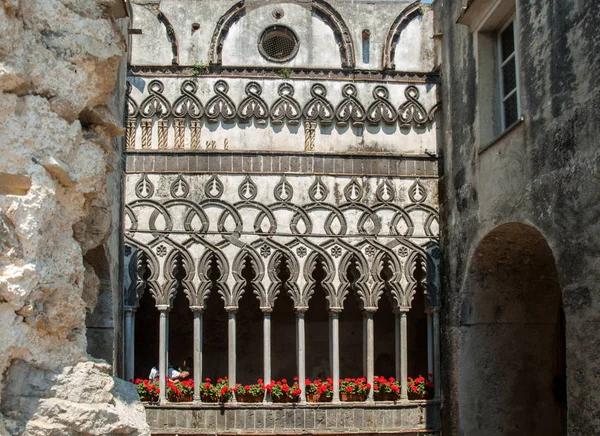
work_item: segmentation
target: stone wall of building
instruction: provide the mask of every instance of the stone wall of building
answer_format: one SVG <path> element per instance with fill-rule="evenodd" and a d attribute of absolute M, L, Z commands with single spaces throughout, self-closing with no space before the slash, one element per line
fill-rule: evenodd
<path fill-rule="evenodd" d="M 144 411 L 132 386 L 112 377 L 112 369 L 105 363 L 87 362 L 88 340 L 91 354 L 113 362 L 113 338 L 118 337 L 120 310 L 115 318 L 105 317 L 103 326 L 90 319 L 89 326 L 98 328 L 86 335 L 86 316 L 91 317 L 100 308 L 109 315 L 120 302 L 120 238 L 121 140 L 115 139 L 123 135 L 122 116 L 125 86 L 123 57 L 126 53 L 128 20 L 125 3 L 117 0 L 7 1 L 0 4 L 0 130 L 0 323 L 3 327 L 0 342 L 0 434 L 148 434 Z M 102 348 L 92 344 L 99 342 L 106 343 Z"/>
<path fill-rule="evenodd" d="M 482 96 L 494 83 L 487 84 L 477 76 L 485 64 L 485 53 L 478 53 L 469 27 L 456 21 L 489 6 L 491 2 L 438 0 L 436 8 L 438 31 L 443 34 L 443 142 L 444 166 L 442 214 L 444 293 L 442 325 L 443 345 L 443 430 L 447 435 L 496 434 L 554 434 L 589 435 L 598 433 L 600 402 L 595 390 L 599 383 L 599 337 L 600 277 L 598 216 L 600 212 L 600 192 L 598 188 L 600 98 L 598 69 L 600 65 L 599 4 L 587 1 L 554 2 L 516 1 L 516 6 L 521 115 L 524 119 L 493 143 L 482 139 L 481 122 L 485 120 Z M 566 356 L 567 433 L 560 433 L 561 424 L 542 430 L 558 417 L 543 415 L 566 401 L 560 395 L 560 368 L 554 370 L 556 379 L 546 373 L 556 355 Z M 534 324 L 559 327 L 557 306 L 561 301 L 566 319 L 566 350 L 547 348 L 546 341 L 561 333 L 540 332 L 534 337 L 529 336 Z M 479 360 L 472 341 L 476 330 L 480 348 L 492 347 L 493 352 Z M 512 409 L 513 404 L 524 404 L 525 417 Z M 502 367 L 511 368 L 512 375 L 501 379 Z M 485 413 L 485 404 L 494 404 L 494 413 Z M 511 353 L 520 354 L 520 362 L 511 361 Z M 497 2 L 506 7 L 510 16 L 511 2 Z M 513 327 L 511 336 L 501 333 Z"/>

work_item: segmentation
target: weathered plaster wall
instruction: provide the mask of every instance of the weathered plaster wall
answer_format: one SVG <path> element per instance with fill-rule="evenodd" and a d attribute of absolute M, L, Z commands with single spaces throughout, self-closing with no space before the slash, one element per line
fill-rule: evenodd
<path fill-rule="evenodd" d="M 144 411 L 132 386 L 111 376 L 111 368 L 105 363 L 86 362 L 86 315 L 101 306 L 111 305 L 119 291 L 120 142 L 114 138 L 123 134 L 122 122 L 124 66 L 121 60 L 126 51 L 127 20 L 124 2 L 107 0 L 81 2 L 76 0 L 8 1 L 0 4 L 0 125 L 0 172 L 2 176 L 0 203 L 0 317 L 2 328 L 0 343 L 0 434 L 148 434 Z M 113 361 L 112 349 L 105 348 L 101 356 Z M 116 322 L 110 321 L 108 343 Z M 100 287 L 104 295 L 97 299 Z"/>
<path fill-rule="evenodd" d="M 600 192 L 598 188 L 598 165 L 600 158 L 597 142 L 600 132 L 600 98 L 598 72 L 600 65 L 600 40 L 596 31 L 600 25 L 600 4 L 581 0 L 562 2 L 517 1 L 517 9 L 520 58 L 521 106 L 524 123 L 483 152 L 478 153 L 477 101 L 478 89 L 472 36 L 467 27 L 455 23 L 466 1 L 437 0 L 438 29 L 443 33 L 443 147 L 445 163 L 442 207 L 444 244 L 443 365 L 443 434 L 467 434 L 459 421 L 458 381 L 466 369 L 460 363 L 461 310 L 464 299 L 461 293 L 471 262 L 470 257 L 484 236 L 501 224 L 515 222 L 530 224 L 543 234 L 554 255 L 566 318 L 568 413 L 568 435 L 587 435 L 596 433 L 599 426 L 600 399 L 596 394 L 600 362 L 597 351 L 600 344 L 599 335 L 600 275 L 598 214 L 600 210 Z M 473 392 L 484 387 L 478 367 L 467 375 L 475 385 Z M 494 365 L 502 363 L 499 355 Z"/>

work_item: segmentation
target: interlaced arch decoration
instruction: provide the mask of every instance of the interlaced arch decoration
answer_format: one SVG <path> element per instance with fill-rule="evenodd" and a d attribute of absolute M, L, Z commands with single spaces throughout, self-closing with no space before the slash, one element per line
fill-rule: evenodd
<path fill-rule="evenodd" d="M 289 271 L 290 277 L 283 292 L 289 293 L 296 310 L 306 310 L 317 283 L 313 274 L 317 263 L 321 263 L 325 274 L 322 284 L 330 310 L 341 310 L 350 288 L 354 288 L 364 310 L 375 311 L 384 292 L 389 289 L 396 310 L 410 310 L 417 289 L 422 289 L 431 308 L 439 307 L 439 267 L 438 216 L 429 181 L 388 178 L 319 175 L 315 176 L 232 175 L 218 174 L 192 176 L 185 174 L 130 174 L 127 182 L 134 187 L 125 210 L 126 260 L 129 270 L 126 280 L 129 291 L 128 304 L 134 303 L 130 292 L 135 282 L 135 304 L 145 290 L 150 290 L 158 305 L 169 307 L 178 289 L 183 289 L 193 310 L 202 310 L 209 293 L 216 289 L 229 310 L 235 310 L 248 281 L 241 273 L 248 261 L 253 270 L 252 287 L 263 311 L 270 311 L 283 288 L 277 270 L 283 261 Z M 349 280 L 346 273 L 351 262 L 361 274 L 356 281 Z M 187 272 L 179 282 L 174 272 L 178 262 Z M 210 270 L 216 262 L 219 272 L 218 285 L 211 278 Z M 219 186 L 217 198 L 205 195 L 215 184 Z M 185 198 L 178 198 L 184 185 Z M 269 190 L 258 189 L 259 186 L 272 186 Z M 173 186 L 180 187 L 175 195 Z M 387 276 L 381 276 L 385 267 Z"/>
<path fill-rule="evenodd" d="M 311 6 L 313 13 L 320 18 L 331 28 L 338 43 L 340 54 L 342 68 L 351 69 L 355 67 L 355 53 L 354 46 L 350 31 L 347 25 L 337 10 L 324 0 L 313 0 Z M 219 18 L 212 35 L 209 51 L 209 61 L 211 65 L 222 65 L 222 52 L 224 43 L 230 28 L 244 16 L 246 12 L 246 2 L 243 0 L 238 2 L 231 7 Z"/>
<path fill-rule="evenodd" d="M 416 1 L 407 6 L 398 16 L 394 21 L 387 32 L 385 37 L 383 51 L 383 58 L 382 63 L 384 70 L 395 70 L 394 60 L 396 46 L 402 30 L 408 25 L 408 23 L 421 14 L 421 8 L 422 6 L 420 0 L 416 0 Z"/>

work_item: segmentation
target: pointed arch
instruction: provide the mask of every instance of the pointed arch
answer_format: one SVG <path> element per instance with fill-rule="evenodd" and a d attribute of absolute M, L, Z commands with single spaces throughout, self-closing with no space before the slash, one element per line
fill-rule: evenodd
<path fill-rule="evenodd" d="M 396 46 L 401 33 L 408 24 L 408 23 L 421 14 L 421 4 L 420 0 L 417 0 L 406 7 L 398 16 L 394 21 L 386 34 L 384 42 L 382 66 L 384 70 L 395 70 L 394 59 Z"/>

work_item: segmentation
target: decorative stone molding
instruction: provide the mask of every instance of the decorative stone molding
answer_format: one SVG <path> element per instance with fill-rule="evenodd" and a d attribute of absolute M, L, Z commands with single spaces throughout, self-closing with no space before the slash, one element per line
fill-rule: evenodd
<path fill-rule="evenodd" d="M 421 8 L 422 6 L 420 0 L 417 0 L 406 7 L 394 21 L 390 27 L 386 34 L 383 51 L 383 58 L 382 63 L 384 70 L 394 70 L 395 68 L 394 62 L 395 50 L 400 34 L 402 31 L 412 19 L 421 14 Z"/>

